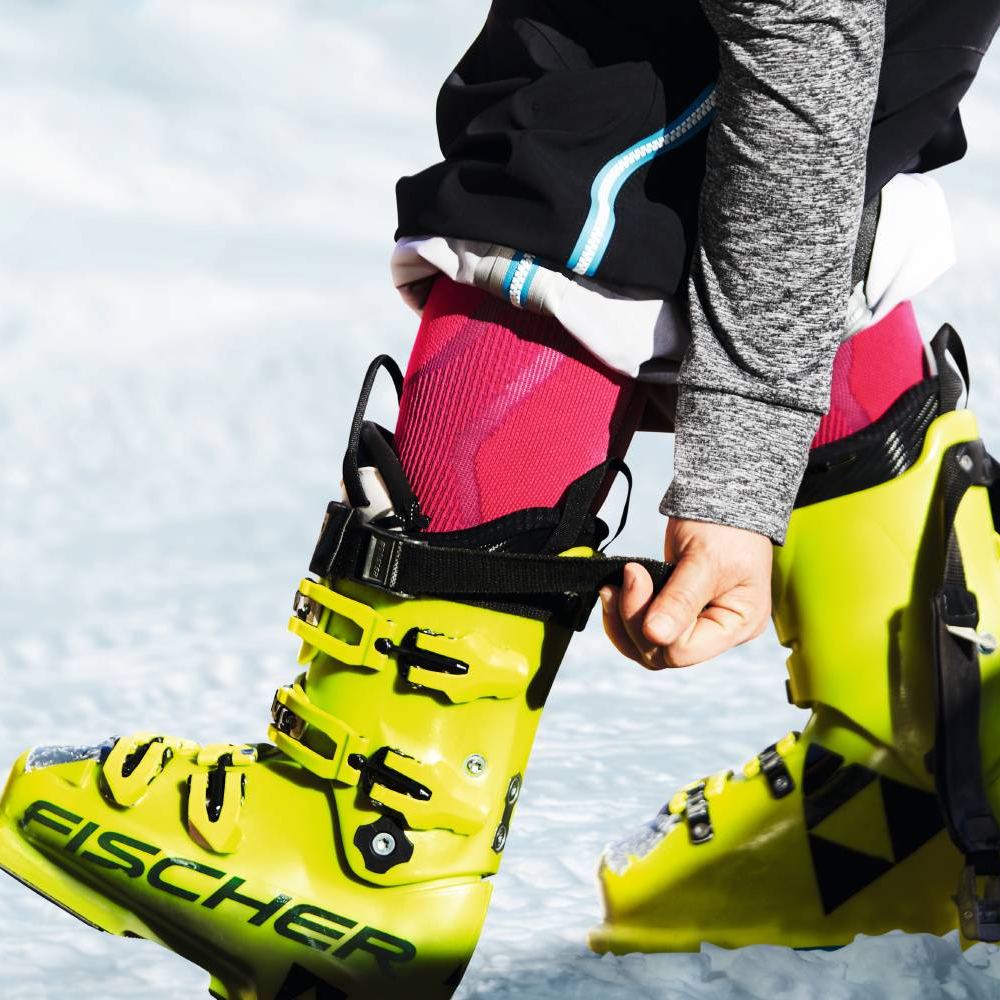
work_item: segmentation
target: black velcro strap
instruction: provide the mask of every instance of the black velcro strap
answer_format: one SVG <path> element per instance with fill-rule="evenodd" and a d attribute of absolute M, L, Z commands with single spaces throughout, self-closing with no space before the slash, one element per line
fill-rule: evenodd
<path fill-rule="evenodd" d="M 651 559 L 616 557 L 566 557 L 439 547 L 364 523 L 356 509 L 335 501 L 328 505 L 326 520 L 309 569 L 322 578 L 330 580 L 346 577 L 404 596 L 438 596 L 456 598 L 520 598 L 546 595 L 564 598 L 565 610 L 558 618 L 574 629 L 583 629 L 599 588 L 605 584 L 621 585 L 624 564 L 637 561 L 649 571 L 657 590 L 670 575 L 671 566 Z"/>
<path fill-rule="evenodd" d="M 935 783 L 951 839 L 965 857 L 966 869 L 958 895 L 962 932 L 974 940 L 1000 940 L 1000 928 L 990 902 L 976 891 L 976 878 L 1000 876 L 1000 828 L 985 789 L 980 742 L 981 681 L 978 640 L 979 610 L 975 595 L 968 588 L 954 521 L 961 502 L 972 485 L 989 486 L 996 478 L 996 465 L 979 440 L 953 446 L 944 454 L 942 475 L 945 551 L 944 581 L 932 599 L 934 641 L 936 713 L 936 738 L 933 757 Z"/>

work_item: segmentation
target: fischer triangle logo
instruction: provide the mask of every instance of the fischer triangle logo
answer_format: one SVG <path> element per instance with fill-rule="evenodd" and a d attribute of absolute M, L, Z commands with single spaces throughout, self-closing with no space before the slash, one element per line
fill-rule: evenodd
<path fill-rule="evenodd" d="M 813 743 L 808 749 L 803 776 L 804 813 L 815 877 L 824 912 L 827 916 L 910 856 L 944 829 L 944 821 L 936 795 L 891 779 L 859 764 L 845 764 L 844 757 Z"/>

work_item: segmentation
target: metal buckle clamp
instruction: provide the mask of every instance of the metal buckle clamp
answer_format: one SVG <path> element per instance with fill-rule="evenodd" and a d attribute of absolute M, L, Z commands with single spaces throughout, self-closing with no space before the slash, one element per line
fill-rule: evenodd
<path fill-rule="evenodd" d="M 335 717 L 315 706 L 308 697 L 304 687 L 303 674 L 293 684 L 277 689 L 272 706 L 272 723 L 268 728 L 268 736 L 280 750 L 319 777 L 349 786 L 358 784 L 358 771 L 348 765 L 348 758 L 354 754 L 367 754 L 369 741 Z M 332 756 L 325 756 L 302 741 L 308 726 L 324 734 L 335 746 Z"/>
<path fill-rule="evenodd" d="M 691 843 L 696 846 L 709 841 L 714 837 L 714 832 L 711 822 L 708 802 L 705 795 L 705 782 L 700 782 L 687 790 L 685 809 L 685 817 Z"/>
<path fill-rule="evenodd" d="M 387 632 L 395 632 L 395 625 L 371 607 L 310 579 L 303 579 L 293 601 L 293 614 L 287 627 L 305 643 L 299 658 L 300 665 L 309 663 L 319 651 L 341 662 L 378 671 L 386 665 L 386 658 L 376 644 L 376 640 Z M 362 634 L 357 642 L 350 642 L 327 632 L 332 614 L 341 616 L 354 624 Z"/>

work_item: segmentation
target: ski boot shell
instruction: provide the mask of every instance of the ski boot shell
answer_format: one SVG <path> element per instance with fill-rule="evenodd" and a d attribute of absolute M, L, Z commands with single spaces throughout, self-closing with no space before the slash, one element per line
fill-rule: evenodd
<path fill-rule="evenodd" d="M 968 848 L 948 832 L 969 817 L 958 816 L 940 775 L 941 732 L 954 732 L 942 719 L 932 606 L 941 588 L 949 532 L 963 555 L 968 588 L 978 599 L 978 613 L 948 639 L 975 649 L 975 687 L 983 693 L 974 755 L 982 758 L 982 792 L 990 791 L 989 820 L 1000 810 L 1000 697 L 1000 660 L 993 637 L 1000 631 L 1000 545 L 985 484 L 972 483 L 952 506 L 953 533 L 944 514 L 951 464 L 970 464 L 966 451 L 982 450 L 975 419 L 969 411 L 944 412 L 938 379 L 929 379 L 906 395 L 881 422 L 853 441 L 835 445 L 806 479 L 784 546 L 775 553 L 774 618 L 780 641 L 790 650 L 788 699 L 813 711 L 803 732 L 787 734 L 736 773 L 727 770 L 686 786 L 642 831 L 605 852 L 599 875 L 605 903 L 605 923 L 591 932 L 590 945 L 598 951 L 695 951 L 705 941 L 729 948 L 762 943 L 804 948 L 842 946 L 861 933 L 874 936 L 894 929 L 944 934 L 960 924 L 954 899 Z M 975 899 L 961 906 L 963 932 L 975 937 Z"/>
<path fill-rule="evenodd" d="M 596 551 L 608 528 L 588 511 L 613 459 L 572 483 L 560 507 L 523 510 L 465 531 L 432 534 L 396 458 L 391 434 L 362 416 L 378 368 L 388 367 L 399 392 L 402 377 L 392 360 L 380 357 L 367 373 L 344 461 L 345 502 L 330 503 L 310 569 L 296 594 L 289 628 L 302 640 L 300 676 L 275 694 L 268 743 L 206 746 L 147 732 L 87 748 L 37 747 L 16 761 L 0 803 L 0 868 L 101 930 L 153 939 L 209 971 L 212 995 L 229 1000 L 292 1000 L 297 997 L 436 1000 L 452 996 L 475 948 L 520 792 L 534 734 L 548 692 L 573 631 L 582 628 L 603 582 L 620 580 L 624 561 Z M 661 582 L 668 568 L 646 562 Z"/>
<path fill-rule="evenodd" d="M 502 695 L 455 703 L 426 689 L 394 693 L 399 676 L 391 661 L 375 651 L 337 661 L 323 652 L 315 656 L 308 677 L 276 693 L 276 719 L 286 729 L 292 718 L 310 720 L 314 748 L 272 726 L 272 737 L 289 752 L 258 746 L 199 747 L 183 740 L 144 734 L 106 744 L 83 758 L 60 764 L 60 749 L 39 748 L 17 762 L 3 799 L 0 862 L 9 872 L 102 929 L 156 939 L 211 971 L 218 997 L 278 997 L 288 981 L 331 985 L 349 997 L 384 995 L 398 980 L 413 997 L 441 997 L 457 982 L 476 942 L 488 905 L 491 875 L 499 865 L 505 834 L 498 831 L 515 803 L 540 707 L 528 708 L 525 692 L 539 669 L 553 667 L 567 636 L 553 640 L 542 623 L 469 606 L 392 598 L 355 585 L 352 598 L 306 583 L 302 588 L 356 619 L 367 611 L 368 635 L 400 641 L 412 627 L 448 631 L 449 653 L 470 663 L 495 661 L 507 689 Z M 346 725 L 320 706 L 334 708 L 352 726 L 328 757 L 320 743 Z M 410 798 L 417 785 L 432 792 L 428 798 Z M 357 752 L 367 759 L 358 769 L 347 762 Z M 380 745 L 401 748 L 379 755 Z M 387 807 L 407 820 L 386 816 Z M 331 636 L 310 636 L 326 645 Z M 358 785 L 371 779 L 367 795 Z"/>

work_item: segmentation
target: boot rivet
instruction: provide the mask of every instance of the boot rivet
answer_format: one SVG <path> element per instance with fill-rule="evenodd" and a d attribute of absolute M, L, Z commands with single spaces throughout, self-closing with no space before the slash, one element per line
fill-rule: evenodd
<path fill-rule="evenodd" d="M 465 760 L 465 769 L 472 777 L 479 777 L 486 773 L 487 766 L 486 758 L 479 754 L 472 754 Z"/>
<path fill-rule="evenodd" d="M 994 653 L 998 647 L 998 642 L 995 634 L 988 633 L 981 633 L 978 637 L 978 646 L 979 652 L 988 655 Z"/>
<path fill-rule="evenodd" d="M 788 779 L 782 776 L 778 776 L 774 780 L 773 786 L 775 791 L 779 793 L 785 792 L 789 784 Z"/>
<path fill-rule="evenodd" d="M 507 792 L 506 798 L 507 802 L 512 804 L 518 800 L 521 788 L 521 782 L 520 777 L 516 776 L 511 779 Z"/>
<path fill-rule="evenodd" d="M 967 473 L 971 472 L 974 467 L 974 461 L 972 457 L 966 453 L 964 453 L 958 458 L 958 463 L 962 470 Z"/>
<path fill-rule="evenodd" d="M 496 852 L 503 850 L 507 837 L 507 827 L 501 822 L 496 831 L 492 849 Z"/>
<path fill-rule="evenodd" d="M 371 840 L 371 848 L 374 854 L 383 857 L 391 855 L 396 847 L 396 842 L 394 837 L 390 834 L 386 832 L 380 832 Z"/>
<path fill-rule="evenodd" d="M 691 829 L 691 836 L 697 841 L 704 839 L 708 833 L 708 827 L 702 823 L 696 823 Z"/>

